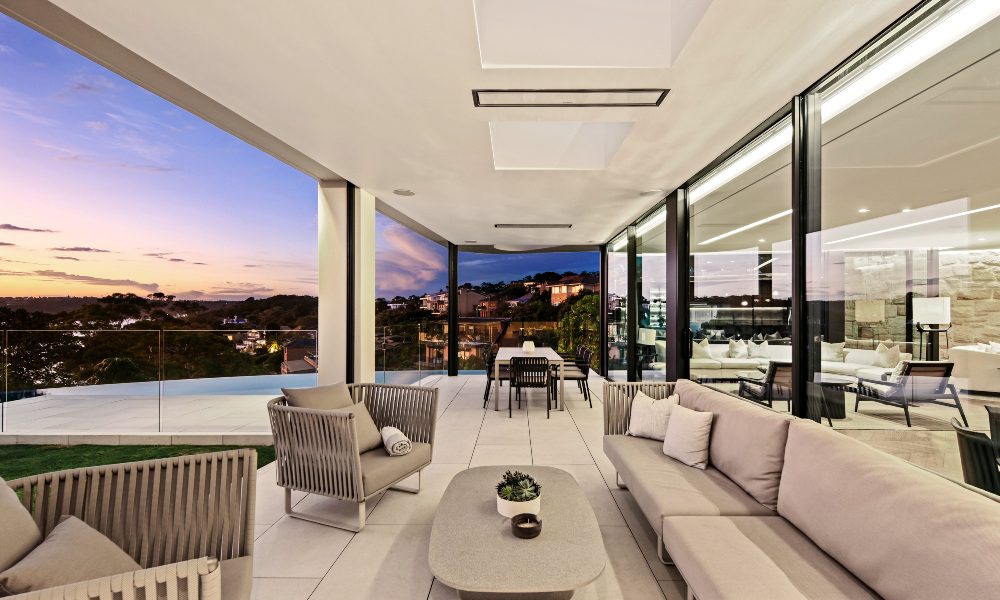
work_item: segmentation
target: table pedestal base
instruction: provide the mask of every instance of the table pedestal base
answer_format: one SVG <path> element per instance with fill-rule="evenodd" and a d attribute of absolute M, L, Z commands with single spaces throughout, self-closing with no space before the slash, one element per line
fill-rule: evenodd
<path fill-rule="evenodd" d="M 569 600 L 574 596 L 575 590 L 557 592 L 523 593 L 472 592 L 459 590 L 458 593 L 459 598 L 463 600 L 501 600 L 505 599 L 516 600 Z"/>

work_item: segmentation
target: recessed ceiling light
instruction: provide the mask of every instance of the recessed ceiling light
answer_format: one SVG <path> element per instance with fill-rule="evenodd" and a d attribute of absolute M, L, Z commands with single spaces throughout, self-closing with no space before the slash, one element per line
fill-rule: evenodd
<path fill-rule="evenodd" d="M 410 197 L 416 195 L 412 190 L 399 188 L 401 189 L 392 190 L 394 194 L 399 196 Z"/>
<path fill-rule="evenodd" d="M 901 212 L 906 213 L 910 212 L 913 210 L 910 208 L 903 208 Z"/>
<path fill-rule="evenodd" d="M 652 189 L 646 190 L 640 193 L 641 196 L 652 196 L 661 194 L 665 193 L 663 189 Z"/>
<path fill-rule="evenodd" d="M 862 214 L 870 212 L 870 209 L 866 208 L 862 208 L 858 210 L 859 211 L 857 212 Z"/>
<path fill-rule="evenodd" d="M 986 238 L 982 237 L 980 237 L 976 239 L 978 240 L 976 241 L 985 241 Z"/>
<path fill-rule="evenodd" d="M 765 240 L 767 239 L 762 238 L 758 239 L 759 244 L 760 243 L 763 243 L 767 241 Z"/>

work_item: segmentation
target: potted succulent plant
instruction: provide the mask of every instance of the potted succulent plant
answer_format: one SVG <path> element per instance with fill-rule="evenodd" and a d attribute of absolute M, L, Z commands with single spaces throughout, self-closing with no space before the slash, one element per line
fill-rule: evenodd
<path fill-rule="evenodd" d="M 538 514 L 540 510 L 540 499 L 541 487 L 531 476 L 518 471 L 511 472 L 507 470 L 496 487 L 497 495 L 497 509 L 500 514 L 508 518 L 521 514 Z"/>

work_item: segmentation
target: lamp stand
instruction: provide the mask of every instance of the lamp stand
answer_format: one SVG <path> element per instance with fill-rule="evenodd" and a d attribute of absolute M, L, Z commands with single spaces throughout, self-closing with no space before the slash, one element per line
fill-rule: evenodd
<path fill-rule="evenodd" d="M 924 324 L 917 322 L 916 327 L 919 333 L 919 347 L 921 359 L 923 359 L 923 337 L 926 332 L 928 334 L 927 353 L 927 360 L 935 361 L 939 360 L 939 333 L 945 333 L 945 339 L 946 347 L 950 349 L 949 331 L 952 327 L 952 323 L 938 327 L 931 324 Z"/>

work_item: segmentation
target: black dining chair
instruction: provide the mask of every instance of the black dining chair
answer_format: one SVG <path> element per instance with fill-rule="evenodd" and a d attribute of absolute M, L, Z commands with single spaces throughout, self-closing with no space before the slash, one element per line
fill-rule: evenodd
<path fill-rule="evenodd" d="M 511 359 L 510 382 L 510 387 L 508 391 L 508 402 L 509 418 L 512 417 L 512 403 L 511 392 L 516 390 L 517 402 L 520 409 L 522 388 L 542 388 L 546 389 L 547 419 L 550 415 L 552 397 L 550 364 L 547 358 L 541 357 L 515 357 Z"/>
<path fill-rule="evenodd" d="M 563 366 L 564 371 L 563 376 L 566 381 L 575 381 L 580 391 L 588 402 L 589 406 L 593 407 L 589 386 L 590 363 L 594 352 L 585 346 L 580 346 L 572 364 L 567 361 Z M 557 392 L 560 375 L 560 365 L 552 365 L 551 382 L 553 399 L 559 398 Z M 565 397 L 560 401 L 565 402 Z"/>
<path fill-rule="evenodd" d="M 989 424 L 990 428 L 990 436 L 997 454 L 998 458 L 1000 458 L 1000 405 L 986 404 L 985 408 L 988 413 Z"/>
<path fill-rule="evenodd" d="M 486 349 L 485 359 L 486 365 L 486 372 L 487 382 L 484 394 L 484 409 L 488 406 L 491 388 L 493 383 L 496 379 L 495 364 L 495 355 L 492 346 Z M 497 381 L 497 385 L 501 387 L 504 380 L 510 380 L 510 367 L 507 365 L 500 365 L 499 381 Z"/>
<path fill-rule="evenodd" d="M 957 418 L 952 418 L 951 424 L 957 435 L 964 481 L 968 484 L 1000 496 L 1000 471 L 993 441 L 984 433 L 971 430 L 960 423 Z"/>

